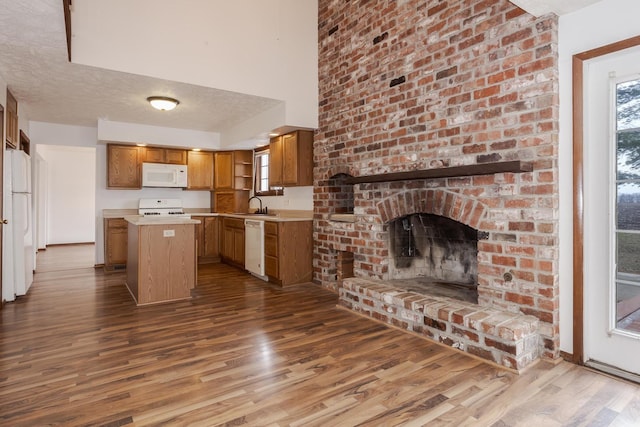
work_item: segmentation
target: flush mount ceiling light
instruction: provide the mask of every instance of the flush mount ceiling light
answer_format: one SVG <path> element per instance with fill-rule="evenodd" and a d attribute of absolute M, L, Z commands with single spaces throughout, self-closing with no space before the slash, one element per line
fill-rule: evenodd
<path fill-rule="evenodd" d="M 155 108 L 159 110 L 166 111 L 173 110 L 179 103 L 179 101 L 169 97 L 153 96 L 147 98 L 147 101 Z"/>

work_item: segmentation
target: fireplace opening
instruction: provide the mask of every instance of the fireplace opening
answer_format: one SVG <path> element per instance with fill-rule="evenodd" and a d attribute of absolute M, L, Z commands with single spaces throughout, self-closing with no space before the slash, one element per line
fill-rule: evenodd
<path fill-rule="evenodd" d="M 417 213 L 397 218 L 389 223 L 389 241 L 390 254 L 389 277 L 393 285 L 406 290 L 434 295 L 445 296 L 475 303 L 478 301 L 477 283 L 478 269 L 478 230 L 444 216 L 422 213 Z"/>

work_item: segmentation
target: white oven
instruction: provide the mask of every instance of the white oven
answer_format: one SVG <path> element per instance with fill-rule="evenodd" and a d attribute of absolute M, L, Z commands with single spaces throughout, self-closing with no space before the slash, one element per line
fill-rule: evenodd
<path fill-rule="evenodd" d="M 152 163 L 142 163 L 142 187 L 187 187 L 187 165 Z"/>

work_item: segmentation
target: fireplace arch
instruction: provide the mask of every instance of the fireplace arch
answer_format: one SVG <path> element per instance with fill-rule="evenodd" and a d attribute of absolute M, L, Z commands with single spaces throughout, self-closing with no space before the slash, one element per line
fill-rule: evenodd
<path fill-rule="evenodd" d="M 419 213 L 438 215 L 451 219 L 476 229 L 480 229 L 480 223 L 486 217 L 487 207 L 475 198 L 464 194 L 438 189 L 411 189 L 405 191 L 397 192 L 379 201 L 376 206 L 379 215 L 383 222 L 387 223 L 396 218 Z"/>

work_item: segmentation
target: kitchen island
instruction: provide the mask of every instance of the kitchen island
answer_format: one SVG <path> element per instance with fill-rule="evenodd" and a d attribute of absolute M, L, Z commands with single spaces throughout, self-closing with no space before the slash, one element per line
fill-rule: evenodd
<path fill-rule="evenodd" d="M 196 285 L 196 254 L 195 227 L 200 221 L 187 218 L 150 219 L 136 215 L 123 217 L 128 223 L 127 279 L 126 284 L 128 289 L 138 306 L 191 298 L 191 291 Z"/>

